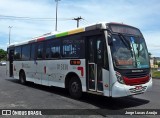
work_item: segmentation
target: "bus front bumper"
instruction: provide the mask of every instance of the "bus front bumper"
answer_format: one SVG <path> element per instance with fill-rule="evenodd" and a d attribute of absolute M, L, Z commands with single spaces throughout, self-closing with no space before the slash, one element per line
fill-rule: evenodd
<path fill-rule="evenodd" d="M 118 83 L 120 82 L 115 82 L 112 87 L 112 95 L 110 96 L 115 97 L 121 97 L 128 96 L 132 95 L 141 94 L 151 89 L 152 85 L 152 78 L 150 78 L 149 82 L 146 82 L 148 83 L 138 85 L 130 86 L 122 84 Z"/>

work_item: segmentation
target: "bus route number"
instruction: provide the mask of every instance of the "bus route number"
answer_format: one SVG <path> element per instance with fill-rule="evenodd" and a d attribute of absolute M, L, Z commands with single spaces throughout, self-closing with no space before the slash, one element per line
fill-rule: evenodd
<path fill-rule="evenodd" d="M 57 64 L 57 70 L 68 70 L 68 65 L 66 64 Z"/>

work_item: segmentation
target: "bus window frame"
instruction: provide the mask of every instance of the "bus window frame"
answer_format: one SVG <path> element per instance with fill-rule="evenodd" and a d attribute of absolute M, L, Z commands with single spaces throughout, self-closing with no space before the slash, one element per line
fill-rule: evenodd
<path fill-rule="evenodd" d="M 15 46 L 14 49 L 14 55 L 13 60 L 16 61 L 21 61 L 22 59 L 22 45 L 17 45 L 19 46 Z M 20 48 L 20 53 L 21 51 L 20 55 L 20 59 L 15 59 L 15 54 L 16 48 Z"/>
<path fill-rule="evenodd" d="M 29 61 L 30 60 L 31 52 L 31 45 L 29 44 L 23 44 L 25 45 L 21 45 L 21 60 L 24 61 Z M 26 47 L 24 46 L 29 46 L 29 55 L 28 59 L 23 59 L 22 57 L 22 53 L 23 47 Z"/>
<path fill-rule="evenodd" d="M 44 41 L 40 41 L 42 42 L 36 42 L 35 47 L 35 60 L 45 60 L 44 55 L 45 55 L 44 52 L 45 47 L 44 44 L 45 44 Z M 42 58 L 38 58 L 38 48 L 41 43 L 43 45 Z"/>
<path fill-rule="evenodd" d="M 107 55 L 106 60 L 108 64 L 104 65 L 104 54 L 103 57 L 103 68 L 107 70 L 109 70 L 109 61 L 108 50 L 107 46 L 108 44 L 106 40 L 107 40 L 105 36 L 105 31 L 107 30 L 102 29 L 98 29 L 96 30 L 92 30 L 84 32 L 82 36 L 85 38 L 87 37 L 94 36 L 102 35 L 104 44 L 106 44 L 102 47 L 106 50 L 106 57 Z M 86 50 L 88 46 L 87 47 L 87 42 L 85 39 L 85 51 L 86 55 L 85 53 L 85 59 L 88 59 L 88 53 L 87 55 Z"/>
<path fill-rule="evenodd" d="M 30 59 L 29 60 L 31 61 L 36 59 L 36 43 L 35 42 L 33 43 L 29 43 L 30 47 Z M 34 57 L 33 58 L 31 57 L 32 53 L 32 45 L 34 45 Z"/>
<path fill-rule="evenodd" d="M 49 40 L 41 41 L 45 43 L 44 46 L 44 60 L 57 60 L 62 59 L 60 60 L 67 59 L 85 59 L 86 58 L 85 53 L 85 41 L 84 37 L 81 35 L 84 33 L 77 33 L 79 34 L 67 35 L 69 36 L 60 37 L 52 39 L 47 39 Z M 83 40 L 84 42 L 84 47 L 83 45 L 84 48 L 80 47 L 83 49 L 83 55 L 79 54 L 81 55 L 77 58 L 71 57 L 66 58 L 68 57 L 64 57 L 62 56 L 63 54 L 63 40 L 66 40 L 64 39 L 74 40 L 78 40 L 81 39 L 79 40 Z M 48 42 L 54 41 L 52 40 L 56 40 L 60 41 L 60 57 L 58 58 L 46 58 L 46 51 L 47 47 L 46 49 L 47 43 Z M 74 39 L 74 37 L 79 37 L 79 39 L 78 39 Z M 50 51 L 51 53 L 51 49 L 50 47 Z"/>
<path fill-rule="evenodd" d="M 82 33 L 78 33 L 78 34 L 71 35 L 63 37 L 61 40 L 61 58 L 64 59 L 85 59 L 85 40 L 83 36 L 82 37 Z M 70 41 L 80 40 L 84 41 L 84 45 L 80 44 L 79 43 L 80 49 L 83 49 L 80 51 L 84 51 L 80 53 L 79 52 L 79 57 L 73 57 L 75 56 L 68 57 L 64 57 L 63 54 L 63 45 L 64 47 L 63 42 L 65 40 L 72 40 Z"/>
<path fill-rule="evenodd" d="M 44 51 L 45 51 L 44 54 L 44 59 L 47 60 L 54 60 L 61 59 L 61 44 L 62 46 L 61 42 L 61 38 L 57 38 L 53 39 L 50 39 L 46 41 L 44 41 L 45 45 L 44 48 L 45 46 Z M 48 58 L 46 58 L 46 53 L 47 45 L 49 42 L 52 43 L 55 41 L 59 41 L 60 45 L 59 44 L 60 48 L 60 57 L 56 58 L 52 58 L 51 55 L 51 44 L 49 48 L 50 50 L 50 55 L 49 53 L 50 57 Z"/>

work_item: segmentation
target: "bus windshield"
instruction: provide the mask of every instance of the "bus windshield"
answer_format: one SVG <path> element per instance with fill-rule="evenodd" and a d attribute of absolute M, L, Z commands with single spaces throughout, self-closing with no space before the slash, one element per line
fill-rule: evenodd
<path fill-rule="evenodd" d="M 129 36 L 121 34 L 113 34 L 112 37 L 112 41 L 111 50 L 113 61 L 115 67 L 121 69 L 128 69 L 145 68 L 149 68 L 149 58 L 147 49 L 144 38 L 137 36 Z"/>

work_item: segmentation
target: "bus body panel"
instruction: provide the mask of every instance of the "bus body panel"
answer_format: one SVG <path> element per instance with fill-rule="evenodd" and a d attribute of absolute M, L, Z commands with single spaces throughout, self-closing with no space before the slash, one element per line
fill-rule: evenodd
<path fill-rule="evenodd" d="M 110 83 L 109 79 L 110 81 L 109 76 L 109 71 L 104 69 L 102 70 L 103 76 L 103 85 L 104 91 L 103 89 L 104 95 L 105 96 L 110 96 L 110 85 L 111 87 Z"/>
<path fill-rule="evenodd" d="M 23 61 L 24 64 L 28 64 L 28 68 L 23 68 L 26 75 L 26 80 L 32 82 L 36 83 L 35 77 L 36 75 L 37 70 L 36 69 L 36 61 Z"/>
<path fill-rule="evenodd" d="M 112 87 L 112 97 L 121 97 L 128 96 L 132 95 L 139 94 L 143 93 L 151 89 L 152 83 L 152 78 L 150 78 L 150 81 L 144 84 L 139 85 L 129 86 L 122 84 L 121 84 L 118 82 L 114 83 L 114 85 Z"/>
<path fill-rule="evenodd" d="M 19 79 L 19 73 L 22 68 L 22 62 L 20 61 L 21 62 L 17 61 L 13 61 L 13 76 L 15 79 Z"/>
<path fill-rule="evenodd" d="M 10 74 L 9 69 L 10 69 L 9 65 L 9 61 L 6 61 L 6 74 L 9 78 L 10 75 L 8 74 Z"/>
<path fill-rule="evenodd" d="M 65 88 L 65 79 L 68 73 L 72 72 L 78 74 L 76 75 L 80 78 L 82 85 L 82 89 L 85 93 L 86 89 L 86 77 L 85 62 L 86 64 L 85 59 L 79 59 L 81 63 L 80 65 L 70 65 L 70 60 L 66 59 L 66 60 L 45 60 L 23 61 L 14 61 L 13 65 L 14 69 L 14 77 L 15 79 L 19 79 L 19 74 L 21 69 L 22 70 L 25 72 L 26 77 L 26 81 L 35 82 L 33 83 L 40 84 L 48 86 L 55 86 Z M 79 70 L 78 67 L 81 67 L 82 69 L 83 70 Z M 74 60 L 73 58 L 72 60 Z"/>

